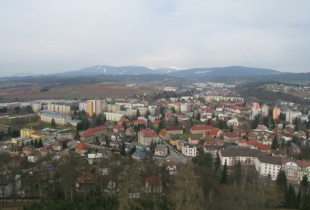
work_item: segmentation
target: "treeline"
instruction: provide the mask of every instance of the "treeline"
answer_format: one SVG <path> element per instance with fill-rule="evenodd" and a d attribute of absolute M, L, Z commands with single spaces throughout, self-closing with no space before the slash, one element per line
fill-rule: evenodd
<path fill-rule="evenodd" d="M 170 176 L 164 166 L 158 166 L 150 156 L 141 163 L 146 168 L 136 168 L 137 162 L 128 157 L 123 157 L 115 154 L 109 159 L 105 159 L 93 165 L 89 165 L 87 161 L 83 161 L 80 157 L 72 154 L 59 162 L 53 162 L 55 173 L 48 173 L 34 170 L 32 174 L 27 173 L 22 176 L 23 184 L 29 197 L 38 197 L 41 201 L 24 208 L 27 209 L 121 209 L 233 209 L 255 209 L 282 208 L 287 207 L 286 202 L 287 193 L 281 190 L 281 185 L 270 182 L 269 179 L 259 177 L 253 167 L 247 164 L 243 165 L 239 162 L 233 167 L 228 167 L 222 164 L 218 156 L 214 160 L 210 154 L 200 155 L 184 165 L 178 165 L 177 174 Z M 76 179 L 85 172 L 97 175 L 94 191 L 76 191 Z M 104 192 L 105 180 L 99 169 L 104 167 L 111 167 L 110 176 L 118 180 L 120 189 L 113 194 L 108 194 Z M 144 193 L 145 179 L 153 174 L 161 178 L 163 185 L 163 193 Z M 141 198 L 137 199 L 129 199 L 128 194 L 134 189 L 141 190 Z M 47 160 L 46 160 L 35 167 L 40 169 Z M 33 164 L 30 168 L 34 168 Z"/>

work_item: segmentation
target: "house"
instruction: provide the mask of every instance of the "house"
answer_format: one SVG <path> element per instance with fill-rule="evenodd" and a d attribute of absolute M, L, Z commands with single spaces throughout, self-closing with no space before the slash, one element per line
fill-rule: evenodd
<path fill-rule="evenodd" d="M 146 157 L 146 153 L 144 151 L 140 150 L 136 150 L 132 155 L 132 158 L 137 160 L 141 160 L 145 158 Z"/>
<path fill-rule="evenodd" d="M 171 136 L 170 140 L 170 144 L 174 146 L 176 146 L 180 140 L 180 137 L 178 135 L 174 135 L 172 136 Z"/>
<path fill-rule="evenodd" d="M 194 145 L 198 145 L 200 143 L 201 139 L 197 136 L 192 136 L 188 138 L 188 143 Z"/>
<path fill-rule="evenodd" d="M 167 145 L 163 144 L 157 144 L 155 148 L 155 156 L 158 156 L 163 157 L 167 156 L 168 152 L 168 148 Z"/>
<path fill-rule="evenodd" d="M 34 151 L 28 155 L 27 158 L 28 162 L 33 162 L 33 163 L 37 162 L 40 158 L 41 157 L 41 153 L 37 151 Z"/>
<path fill-rule="evenodd" d="M 248 140 L 250 141 L 246 141 L 246 144 L 249 146 L 251 146 L 251 148 L 261 150 L 259 151 L 266 152 L 270 152 L 271 148 L 270 146 L 260 144 L 258 141 Z"/>
<path fill-rule="evenodd" d="M 203 138 L 206 139 L 210 139 L 208 138 L 207 137 L 215 138 L 220 136 L 221 135 L 221 131 L 219 129 L 215 128 L 214 128 L 210 131 L 204 131 L 203 134 Z"/>
<path fill-rule="evenodd" d="M 190 131 L 192 135 L 193 134 L 202 134 L 207 131 L 209 131 L 209 132 L 213 130 L 215 128 L 212 126 L 207 126 L 202 125 L 198 126 L 195 126 L 191 127 Z"/>
<path fill-rule="evenodd" d="M 138 142 L 142 144 L 149 145 L 150 145 L 151 142 L 158 142 L 156 143 L 160 142 L 160 139 L 157 133 L 151 129 L 149 128 L 145 128 L 147 129 L 143 129 L 138 132 Z"/>
<path fill-rule="evenodd" d="M 80 137 L 80 140 L 83 141 L 90 141 L 95 139 L 95 135 L 93 133 L 89 132 L 87 132 L 83 133 Z"/>
<path fill-rule="evenodd" d="M 161 129 L 159 133 L 159 137 L 164 140 L 169 140 L 170 139 L 170 135 L 169 134 L 165 129 Z"/>
<path fill-rule="evenodd" d="M 147 194 L 151 193 L 155 194 L 159 194 L 163 193 L 163 184 L 161 178 L 155 175 L 154 175 L 152 176 L 151 176 L 145 179 L 145 187 L 144 189 Z"/>
<path fill-rule="evenodd" d="M 160 120 L 154 120 L 153 123 L 153 127 L 156 129 L 160 123 L 162 121 Z"/>
<path fill-rule="evenodd" d="M 76 189 L 78 192 L 95 193 L 96 178 L 95 174 L 92 174 L 88 172 L 86 173 L 85 173 L 81 176 L 77 178 L 76 183 Z"/>
<path fill-rule="evenodd" d="M 174 126 L 176 127 L 166 127 L 165 130 L 168 134 L 172 135 L 183 134 L 183 128 L 179 126 Z"/>
<path fill-rule="evenodd" d="M 113 129 L 113 132 L 116 133 L 122 133 L 126 130 L 125 129 L 123 125 L 115 125 Z"/>
<path fill-rule="evenodd" d="M 224 135 L 224 141 L 227 142 L 235 142 L 239 139 L 239 135 L 236 133 L 231 132 L 229 133 L 224 133 L 223 137 Z"/>
<path fill-rule="evenodd" d="M 55 141 L 52 145 L 52 147 L 53 151 L 61 151 L 63 148 L 63 142 L 60 140 Z"/>
<path fill-rule="evenodd" d="M 142 119 L 138 119 L 134 121 L 134 125 L 145 125 L 146 127 L 147 121 Z"/>
<path fill-rule="evenodd" d="M 188 144 L 184 145 L 182 147 L 182 154 L 189 157 L 196 157 L 197 155 L 197 147 L 195 145 L 191 145 Z"/>
<path fill-rule="evenodd" d="M 104 186 L 104 193 L 107 195 L 114 195 L 119 192 L 120 188 L 119 186 L 119 182 L 117 178 L 118 177 L 113 177 L 109 175 L 105 175 L 103 179 L 104 179 L 103 188 Z"/>
<path fill-rule="evenodd" d="M 30 145 L 26 146 L 25 146 L 22 151 L 23 155 L 26 156 L 30 155 L 32 152 L 36 151 L 36 148 L 34 146 Z"/>
<path fill-rule="evenodd" d="M 19 156 L 21 154 L 22 148 L 21 146 L 16 146 L 18 145 L 14 146 L 11 148 L 10 149 L 10 157 Z"/>
<path fill-rule="evenodd" d="M 75 152 L 81 155 L 83 155 L 87 154 L 89 148 L 85 143 L 82 142 L 78 143 L 75 147 Z"/>
<path fill-rule="evenodd" d="M 39 152 L 40 152 L 42 157 L 48 156 L 46 155 L 52 152 L 51 151 L 52 149 L 48 146 L 49 147 L 44 147 L 39 150 Z"/>
<path fill-rule="evenodd" d="M 254 162 L 256 170 L 261 176 L 267 176 L 271 178 L 272 180 L 276 180 L 276 179 L 281 168 L 282 160 L 282 158 L 281 157 L 277 157 L 271 156 L 264 154 L 261 155 L 256 157 L 255 156 Z"/>
<path fill-rule="evenodd" d="M 130 120 L 126 119 L 127 118 L 123 118 L 119 120 L 118 124 L 121 125 L 125 124 L 126 126 L 130 126 Z"/>
<path fill-rule="evenodd" d="M 299 160 L 295 160 L 286 158 L 282 158 L 282 171 L 283 169 L 285 173 L 288 181 L 298 183 L 302 180 L 302 179 L 305 174 L 308 178 L 309 180 L 310 176 L 310 161 Z"/>
<path fill-rule="evenodd" d="M 136 134 L 135 130 L 131 127 L 127 129 L 125 133 L 126 136 L 135 136 Z"/>
<path fill-rule="evenodd" d="M 169 175 L 175 175 L 177 172 L 177 166 L 176 162 L 172 161 L 168 161 L 164 163 L 164 167 L 165 165 L 167 172 L 168 170 Z"/>

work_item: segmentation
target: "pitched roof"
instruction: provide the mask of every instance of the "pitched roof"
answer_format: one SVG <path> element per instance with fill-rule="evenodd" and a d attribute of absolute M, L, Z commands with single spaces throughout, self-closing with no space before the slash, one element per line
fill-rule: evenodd
<path fill-rule="evenodd" d="M 224 137 L 233 138 L 239 137 L 240 136 L 236 133 L 224 133 Z"/>
<path fill-rule="evenodd" d="M 155 124 L 160 124 L 161 120 L 156 120 L 152 123 Z"/>
<path fill-rule="evenodd" d="M 88 149 L 88 147 L 85 143 L 81 142 L 79 143 L 75 146 L 75 148 L 82 149 Z"/>
<path fill-rule="evenodd" d="M 124 126 L 122 125 L 115 125 L 113 129 L 124 129 Z"/>
<path fill-rule="evenodd" d="M 281 157 L 271 156 L 264 154 L 257 157 L 258 158 L 260 162 L 265 163 L 267 163 L 277 165 L 281 165 L 282 161 L 282 158 Z"/>
<path fill-rule="evenodd" d="M 147 129 L 144 129 L 138 132 L 141 134 L 145 137 L 157 137 L 158 135 L 156 132 L 149 128 L 145 128 Z"/>
<path fill-rule="evenodd" d="M 77 178 L 77 182 L 80 184 L 95 184 L 96 182 L 96 176 L 94 174 L 88 173 L 86 173 L 81 176 Z"/>
<path fill-rule="evenodd" d="M 253 146 L 260 150 L 269 150 L 272 148 L 269 146 L 260 144 L 259 142 L 252 140 L 248 140 L 250 141 L 246 141 L 246 145 L 247 144 L 251 146 Z"/>
<path fill-rule="evenodd" d="M 182 127 L 178 126 L 174 126 L 176 127 L 166 127 L 165 130 L 169 132 L 170 131 L 177 131 L 182 130 L 183 131 Z"/>
<path fill-rule="evenodd" d="M 83 133 L 81 136 L 82 138 L 86 138 L 94 136 L 95 135 L 91 132 L 85 132 L 87 133 Z"/>
<path fill-rule="evenodd" d="M 162 185 L 162 179 L 161 181 L 160 177 L 154 175 L 152 176 L 151 176 L 147 178 L 146 178 L 145 182 L 149 184 L 150 185 Z"/>
<path fill-rule="evenodd" d="M 134 124 L 146 124 L 147 122 L 145 120 L 139 119 L 135 121 Z"/>
<path fill-rule="evenodd" d="M 282 164 L 285 164 L 289 162 L 292 162 L 298 165 L 298 167 L 305 168 L 309 167 L 310 165 L 310 161 L 300 160 L 295 160 L 287 158 L 282 158 Z"/>
<path fill-rule="evenodd" d="M 107 130 L 107 127 L 105 126 L 98 126 L 100 127 L 91 128 L 86 131 L 86 133 L 90 133 L 104 130 Z"/>
<path fill-rule="evenodd" d="M 221 155 L 224 157 L 234 157 L 238 156 L 251 157 L 256 157 L 262 154 L 263 153 L 259 150 L 244 148 L 229 148 L 221 151 Z"/>
<path fill-rule="evenodd" d="M 214 127 L 212 126 L 205 126 L 201 125 L 203 126 L 194 126 L 190 129 L 193 130 L 210 130 L 210 131 L 214 129 Z"/>
<path fill-rule="evenodd" d="M 127 123 L 131 121 L 125 118 L 123 118 L 119 120 L 119 122 L 123 122 Z"/>

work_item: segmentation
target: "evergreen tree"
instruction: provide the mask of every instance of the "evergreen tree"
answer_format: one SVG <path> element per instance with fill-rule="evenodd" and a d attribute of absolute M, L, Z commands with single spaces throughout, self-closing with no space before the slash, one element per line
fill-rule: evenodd
<path fill-rule="evenodd" d="M 296 194 L 294 189 L 292 185 L 290 183 L 288 190 L 288 192 L 286 194 L 286 207 L 289 208 L 298 208 L 298 204 Z"/>
<path fill-rule="evenodd" d="M 196 116 L 196 120 L 200 120 L 200 116 L 201 118 L 199 111 Z"/>
<path fill-rule="evenodd" d="M 286 193 L 287 189 L 287 180 L 286 175 L 284 171 L 285 170 L 280 170 L 277 177 L 276 184 L 279 185 L 280 188 L 283 193 Z"/>
<path fill-rule="evenodd" d="M 56 128 L 56 123 L 54 118 L 52 118 L 51 122 L 51 126 L 52 128 Z"/>
<path fill-rule="evenodd" d="M 121 153 L 119 153 L 123 156 L 126 156 L 125 146 L 124 142 L 122 142 L 121 147 Z"/>
<path fill-rule="evenodd" d="M 236 185 L 239 186 L 240 182 L 241 174 L 242 167 L 241 169 L 241 164 L 240 159 L 235 166 L 235 172 L 234 177 Z"/>
<path fill-rule="evenodd" d="M 227 169 L 227 165 L 226 160 L 223 168 L 222 178 L 221 183 L 224 184 L 228 184 Z"/>
<path fill-rule="evenodd" d="M 216 155 L 215 165 L 215 169 L 216 171 L 219 167 L 220 169 L 221 164 L 221 160 L 220 159 L 218 151 Z"/>
<path fill-rule="evenodd" d="M 278 142 L 277 135 L 275 135 L 275 136 L 272 143 L 271 148 L 275 150 L 279 148 L 279 143 Z"/>
<path fill-rule="evenodd" d="M 41 147 L 39 148 L 43 147 L 43 144 L 42 139 L 39 139 L 38 147 Z"/>

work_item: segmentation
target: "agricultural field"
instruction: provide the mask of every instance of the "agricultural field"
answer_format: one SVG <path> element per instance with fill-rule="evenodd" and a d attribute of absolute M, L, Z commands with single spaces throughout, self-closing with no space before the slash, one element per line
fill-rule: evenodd
<path fill-rule="evenodd" d="M 148 84 L 144 85 L 143 84 L 138 87 L 127 87 L 125 82 L 107 82 L 91 84 L 73 84 L 65 85 L 60 83 L 46 84 L 42 84 L 19 82 L 10 83 L 0 84 L 0 102 L 24 101 L 40 99 L 80 99 L 103 98 L 109 97 L 111 98 L 124 97 L 129 95 L 145 93 L 149 93 L 154 91 L 154 87 Z M 47 87 L 47 90 L 43 92 L 41 90 Z"/>

